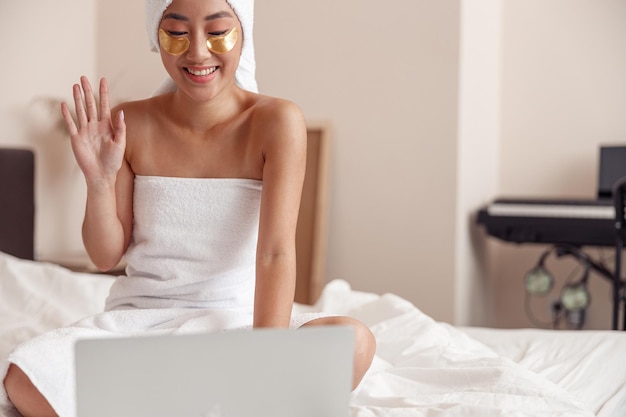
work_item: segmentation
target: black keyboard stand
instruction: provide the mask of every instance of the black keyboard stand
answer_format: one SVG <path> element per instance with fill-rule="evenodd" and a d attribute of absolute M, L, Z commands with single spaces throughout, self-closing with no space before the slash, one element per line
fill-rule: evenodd
<path fill-rule="evenodd" d="M 579 247 L 565 244 L 558 244 L 554 246 L 554 250 L 557 257 L 570 255 L 578 260 L 583 260 L 588 264 L 591 269 L 610 282 L 612 286 L 614 298 L 613 303 L 613 320 L 612 325 L 613 330 L 618 330 L 619 326 L 619 312 L 621 305 L 625 300 L 623 291 L 626 285 L 620 278 L 621 258 L 621 251 L 623 248 L 623 240 L 618 239 L 616 245 L 616 259 L 615 270 L 613 273 L 600 263 L 596 262 L 589 256 L 584 254 Z M 626 330 L 626 311 L 624 311 L 625 317 L 622 326 L 622 330 Z"/>
<path fill-rule="evenodd" d="M 622 278 L 622 262 L 623 252 L 626 242 L 626 177 L 623 177 L 615 183 L 613 191 L 613 199 L 615 211 L 615 264 L 613 273 L 602 265 L 589 258 L 586 259 L 592 269 L 597 272 L 600 276 L 608 280 L 612 286 L 613 298 L 612 329 L 616 330 L 620 329 L 620 310 L 622 310 L 622 315 L 621 330 L 626 330 L 626 282 Z M 555 244 L 556 256 L 562 256 L 569 255 L 577 258 L 581 255 L 578 247 L 569 245 Z"/>
<path fill-rule="evenodd" d="M 613 290 L 613 330 L 619 329 L 619 313 L 623 306 L 622 330 L 626 330 L 626 283 L 621 277 L 622 261 L 623 251 L 626 239 L 626 177 L 623 177 L 615 183 L 613 190 L 613 196 L 615 211 L 615 227 L 616 231 L 615 260 L 615 267 L 612 280 Z"/>

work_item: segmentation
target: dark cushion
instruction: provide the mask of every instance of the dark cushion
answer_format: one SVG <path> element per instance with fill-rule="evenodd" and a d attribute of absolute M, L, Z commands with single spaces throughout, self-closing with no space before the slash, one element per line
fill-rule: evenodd
<path fill-rule="evenodd" d="M 25 259 L 34 259 L 34 232 L 35 218 L 34 175 L 35 171 L 33 151 L 26 149 L 20 149 L 0 148 L 0 251 Z"/>

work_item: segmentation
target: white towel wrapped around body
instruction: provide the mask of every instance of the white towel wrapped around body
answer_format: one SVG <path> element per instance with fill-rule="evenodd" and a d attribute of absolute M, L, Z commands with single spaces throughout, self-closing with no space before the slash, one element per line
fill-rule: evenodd
<path fill-rule="evenodd" d="M 8 362 L 18 365 L 48 400 L 60 417 L 75 417 L 74 342 L 79 339 L 154 334 L 174 334 L 231 330 L 251 327 L 253 318 L 256 252 L 262 182 L 248 179 L 182 178 L 137 176 L 135 180 L 133 237 L 127 253 L 127 276 L 118 277 L 111 288 L 104 312 L 81 320 L 70 326 L 50 331 L 19 346 L 9 355 Z M 291 327 L 296 328 L 310 320 L 329 315 L 317 313 L 302 313 L 292 315 Z M 4 379 L 8 364 L 0 364 L 0 380 Z M 0 407 L 7 396 L 0 391 Z"/>
<path fill-rule="evenodd" d="M 137 176 L 135 180 L 133 237 L 125 256 L 128 263 L 127 272 L 128 278 L 121 278 L 115 283 L 107 300 L 106 310 L 132 307 L 145 308 L 181 307 L 186 308 L 239 309 L 248 314 L 252 313 L 256 248 L 262 183 L 256 180 L 155 177 Z"/>

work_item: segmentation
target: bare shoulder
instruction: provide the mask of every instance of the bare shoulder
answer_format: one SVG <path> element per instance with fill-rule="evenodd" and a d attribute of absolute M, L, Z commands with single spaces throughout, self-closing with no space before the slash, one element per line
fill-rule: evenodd
<path fill-rule="evenodd" d="M 143 132 L 152 128 L 159 123 L 160 118 L 159 113 L 162 109 L 162 105 L 161 98 L 157 96 L 146 99 L 133 101 L 124 102 L 117 105 L 112 109 L 112 115 L 116 114 L 120 111 L 124 111 L 124 117 L 128 132 L 132 136 L 133 133 Z"/>
<path fill-rule="evenodd" d="M 275 122 L 280 120 L 287 122 L 294 118 L 302 120 L 302 111 L 296 103 L 285 99 L 267 96 L 258 96 L 255 106 L 255 116 L 266 119 L 271 119 Z"/>
<path fill-rule="evenodd" d="M 124 111 L 125 119 L 127 123 L 142 122 L 146 121 L 140 119 L 148 117 L 155 112 L 158 106 L 158 102 L 157 97 L 140 100 L 123 102 L 115 106 L 112 110 L 112 115 L 116 114 L 120 111 Z"/>
<path fill-rule="evenodd" d="M 153 135 L 159 128 L 159 119 L 158 115 L 159 107 L 159 103 L 156 97 L 142 100 L 124 102 L 117 105 L 112 109 L 113 118 L 120 111 L 124 111 L 124 119 L 126 126 L 126 159 L 130 162 L 134 160 L 133 157 L 138 149 L 145 149 L 147 143 Z"/>
<path fill-rule="evenodd" d="M 255 104 L 253 113 L 250 120 L 252 131 L 261 136 L 264 140 L 273 142 L 278 141 L 306 141 L 306 124 L 304 116 L 298 105 L 288 100 L 272 97 L 264 96 L 260 96 Z"/>

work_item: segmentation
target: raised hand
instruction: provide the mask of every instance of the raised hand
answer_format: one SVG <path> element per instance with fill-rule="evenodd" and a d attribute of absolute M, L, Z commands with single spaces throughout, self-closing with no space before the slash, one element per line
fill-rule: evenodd
<path fill-rule="evenodd" d="M 99 89 L 99 107 L 90 84 L 87 78 L 82 76 L 79 84 L 73 85 L 73 96 L 76 110 L 77 124 L 76 124 L 66 103 L 62 103 L 61 110 L 71 137 L 72 150 L 88 184 L 92 182 L 107 181 L 113 184 L 123 161 L 126 143 L 126 128 L 123 111 L 117 113 L 114 124 L 111 115 L 108 88 L 106 79 L 101 79 Z"/>

